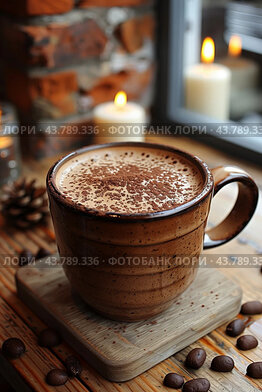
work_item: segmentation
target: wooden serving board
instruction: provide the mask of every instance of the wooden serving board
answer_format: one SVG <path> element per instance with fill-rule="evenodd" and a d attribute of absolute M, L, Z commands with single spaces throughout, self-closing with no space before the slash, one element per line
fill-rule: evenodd
<path fill-rule="evenodd" d="M 123 382 L 135 377 L 189 345 L 237 315 L 241 305 L 242 291 L 238 285 L 213 268 L 204 268 L 199 270 L 196 280 L 175 302 L 170 308 L 161 314 L 146 321 L 131 323 L 117 322 L 106 319 L 94 313 L 80 300 L 72 295 L 70 286 L 64 274 L 62 267 L 48 267 L 44 260 L 40 260 L 34 267 L 28 266 L 19 269 L 16 275 L 16 280 L 19 297 L 49 325 L 59 330 L 66 341 L 88 362 L 94 367 L 106 378 L 112 381 Z"/>

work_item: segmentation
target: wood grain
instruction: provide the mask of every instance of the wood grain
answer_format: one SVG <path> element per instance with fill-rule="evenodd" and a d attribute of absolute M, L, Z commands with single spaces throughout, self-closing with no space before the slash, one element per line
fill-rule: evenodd
<path fill-rule="evenodd" d="M 238 314 L 240 307 L 242 295 L 241 288 L 219 273 L 208 268 L 200 270 L 194 283 L 178 299 L 167 311 L 147 321 L 132 323 L 123 323 L 111 321 L 97 315 L 88 309 L 86 305 L 72 298 L 71 289 L 61 267 L 49 267 L 48 262 L 40 261 L 33 267 L 28 266 L 19 270 L 16 276 L 19 297 L 45 321 L 60 331 L 68 343 L 73 347 L 105 377 L 112 381 L 122 382 L 133 378 L 174 354 Z"/>

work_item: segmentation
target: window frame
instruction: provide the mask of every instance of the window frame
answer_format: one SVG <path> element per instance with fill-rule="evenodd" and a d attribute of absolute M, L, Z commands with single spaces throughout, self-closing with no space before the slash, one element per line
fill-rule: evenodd
<path fill-rule="evenodd" d="M 198 135 L 199 140 L 235 154 L 262 165 L 262 137 L 244 137 L 224 136 L 214 135 L 213 128 L 218 121 L 203 115 L 189 111 L 183 107 L 183 99 L 184 45 L 185 34 L 188 22 L 186 12 L 191 6 L 193 1 L 201 6 L 201 0 L 158 0 L 157 5 L 158 26 L 157 59 L 160 59 L 158 65 L 158 71 L 156 79 L 156 94 L 153 115 L 154 120 L 176 125 L 202 124 L 206 126 L 208 135 L 204 136 Z M 230 121 L 226 122 L 221 122 L 221 125 L 226 124 L 240 126 L 245 124 Z M 198 42 L 200 42 L 200 36 L 197 36 Z M 195 39 L 193 34 L 192 39 Z"/>

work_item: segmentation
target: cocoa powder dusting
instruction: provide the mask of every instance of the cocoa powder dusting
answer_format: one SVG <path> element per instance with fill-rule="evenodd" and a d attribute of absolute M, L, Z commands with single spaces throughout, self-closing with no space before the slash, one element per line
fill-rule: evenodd
<path fill-rule="evenodd" d="M 158 150 L 143 151 L 138 149 L 133 151 L 115 151 L 110 149 L 98 156 L 88 154 L 78 157 L 78 160 L 72 160 L 71 164 L 61 174 L 58 185 L 60 191 L 69 199 L 89 209 L 110 213 L 147 213 L 168 210 L 188 201 L 200 193 L 203 186 L 203 180 L 200 174 L 190 163 L 172 154 L 169 156 Z"/>

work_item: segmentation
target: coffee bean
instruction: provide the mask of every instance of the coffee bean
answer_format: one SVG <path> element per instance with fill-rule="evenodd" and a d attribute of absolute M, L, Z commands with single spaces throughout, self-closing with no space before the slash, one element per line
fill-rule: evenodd
<path fill-rule="evenodd" d="M 252 378 L 257 379 L 262 379 L 262 362 L 255 362 L 251 364 L 247 367 L 247 375 Z"/>
<path fill-rule="evenodd" d="M 248 350 L 256 348 L 258 345 L 258 341 L 254 336 L 250 335 L 244 335 L 237 339 L 237 344 L 238 349 L 243 350 Z"/>
<path fill-rule="evenodd" d="M 51 385 L 52 386 L 58 386 L 63 385 L 67 382 L 68 378 L 68 377 L 65 371 L 60 369 L 53 369 L 47 374 L 46 379 L 47 384 Z"/>
<path fill-rule="evenodd" d="M 235 337 L 240 335 L 245 329 L 245 325 L 244 321 L 240 319 L 236 319 L 228 324 L 226 328 L 226 333 L 228 336 Z"/>
<path fill-rule="evenodd" d="M 195 369 L 199 369 L 204 363 L 206 359 L 206 353 L 204 349 L 200 348 L 196 348 L 192 350 L 191 350 L 187 356 L 186 358 L 185 365 L 190 368 Z"/>
<path fill-rule="evenodd" d="M 44 248 L 40 248 L 37 253 L 36 255 L 36 259 L 41 259 L 47 257 L 51 255 L 51 252 Z"/>
<path fill-rule="evenodd" d="M 164 385 L 171 388 L 175 389 L 179 389 L 183 386 L 184 382 L 184 378 L 180 375 L 175 373 L 170 373 L 166 375 L 164 379 Z"/>
<path fill-rule="evenodd" d="M 240 313 L 246 315 L 251 315 L 262 314 L 262 303 L 259 301 L 250 301 L 248 302 L 247 302 L 242 305 Z"/>
<path fill-rule="evenodd" d="M 72 356 L 68 356 L 65 361 L 65 365 L 67 370 L 68 375 L 71 377 L 75 377 L 80 375 L 82 370 L 82 369 L 81 365 L 79 361 L 76 357 Z"/>
<path fill-rule="evenodd" d="M 27 250 L 24 250 L 20 253 L 18 262 L 20 267 L 21 267 L 33 262 L 34 261 L 34 257 L 31 251 Z"/>
<path fill-rule="evenodd" d="M 26 349 L 24 344 L 23 341 L 18 338 L 9 338 L 3 342 L 2 349 L 2 351 L 3 355 L 4 355 L 10 359 L 16 359 L 20 357 L 24 354 Z"/>
<path fill-rule="evenodd" d="M 191 380 L 185 383 L 183 387 L 183 392 L 205 392 L 209 391 L 210 387 L 210 384 L 208 380 L 204 378 L 201 378 L 197 379 Z"/>
<path fill-rule="evenodd" d="M 38 344 L 43 347 L 53 347 L 59 345 L 61 342 L 61 338 L 58 333 L 54 330 L 50 328 L 47 328 L 41 332 L 38 338 Z"/>
<path fill-rule="evenodd" d="M 234 362 L 232 358 L 228 356 L 224 355 L 221 355 L 214 358 L 211 363 L 211 369 L 218 372 L 231 372 L 234 367 Z"/>

